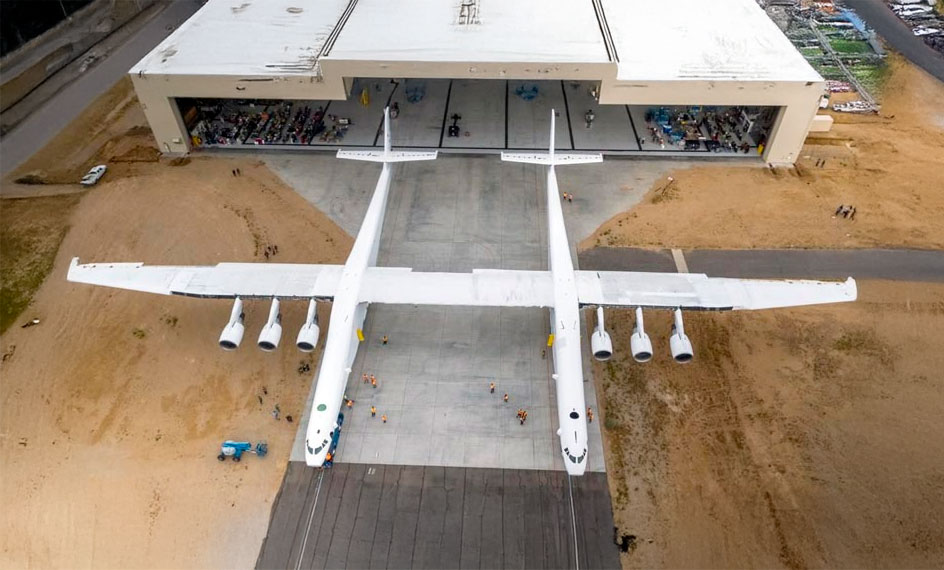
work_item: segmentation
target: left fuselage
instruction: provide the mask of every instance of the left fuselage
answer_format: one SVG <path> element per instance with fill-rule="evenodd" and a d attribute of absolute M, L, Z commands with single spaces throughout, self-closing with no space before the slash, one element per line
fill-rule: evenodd
<path fill-rule="evenodd" d="M 363 327 L 368 305 L 359 301 L 360 288 L 366 268 L 376 263 L 391 175 L 391 166 L 385 163 L 357 238 L 346 263 L 334 298 L 322 362 L 317 375 L 316 386 L 306 437 L 305 462 L 310 466 L 320 466 L 324 464 L 337 423 L 347 385 L 360 340 L 359 332 Z"/>

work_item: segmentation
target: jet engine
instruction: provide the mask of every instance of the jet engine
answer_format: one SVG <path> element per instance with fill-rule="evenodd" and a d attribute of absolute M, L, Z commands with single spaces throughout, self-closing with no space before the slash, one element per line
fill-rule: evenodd
<path fill-rule="evenodd" d="M 317 307 L 316 302 L 313 298 L 310 302 L 306 319 L 297 336 L 296 344 L 299 350 L 306 353 L 314 351 L 318 341 L 320 333 L 320 329 L 318 324 Z"/>
<path fill-rule="evenodd" d="M 650 361 L 653 354 L 652 344 L 649 336 L 645 333 L 644 328 L 643 311 L 641 307 L 637 307 L 635 312 L 636 322 L 630 341 L 632 355 L 635 361 L 643 363 Z"/>
<path fill-rule="evenodd" d="M 682 317 L 682 313 L 680 309 L 674 310 L 674 323 L 672 329 L 672 334 L 670 337 L 670 347 L 672 355 L 676 362 L 681 363 L 689 363 L 693 358 L 693 348 L 691 343 L 684 331 Z"/>
<path fill-rule="evenodd" d="M 280 304 L 278 298 L 273 298 L 272 304 L 270 310 L 268 320 L 261 331 L 257 343 L 260 349 L 267 352 L 274 351 L 278 346 L 282 334 Z"/>
<path fill-rule="evenodd" d="M 612 342 L 610 337 L 604 328 L 604 312 L 603 307 L 597 307 L 597 326 L 591 336 L 591 345 L 593 356 L 599 361 L 606 361 L 610 359 L 613 353 Z"/>
<path fill-rule="evenodd" d="M 244 322 L 245 316 L 241 299 L 236 297 L 230 318 L 227 324 L 224 328 L 219 339 L 219 344 L 221 348 L 227 351 L 232 351 L 237 349 L 241 342 L 245 331 Z"/>

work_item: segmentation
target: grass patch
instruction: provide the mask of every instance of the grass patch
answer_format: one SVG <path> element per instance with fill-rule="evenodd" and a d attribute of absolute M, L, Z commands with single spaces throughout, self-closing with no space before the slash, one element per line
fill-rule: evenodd
<path fill-rule="evenodd" d="M 67 223 L 74 207 L 80 199 L 80 195 L 69 195 L 20 199 L 8 199 L 0 201 L 0 298 L 0 333 L 5 332 L 31 303 L 33 296 L 51 270 L 60 245 L 68 229 Z"/>
<path fill-rule="evenodd" d="M 836 52 L 842 54 L 853 54 L 870 53 L 872 50 L 867 42 L 859 40 L 835 39 L 831 39 L 829 43 Z"/>
<path fill-rule="evenodd" d="M 136 328 L 132 330 L 132 334 L 135 338 L 139 339 L 143 339 L 145 338 L 147 334 L 145 330 L 140 328 Z"/>

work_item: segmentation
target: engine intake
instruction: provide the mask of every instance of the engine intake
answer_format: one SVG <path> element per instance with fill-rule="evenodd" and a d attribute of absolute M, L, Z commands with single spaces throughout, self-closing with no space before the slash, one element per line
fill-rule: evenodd
<path fill-rule="evenodd" d="M 644 330 L 643 311 L 641 307 L 637 307 L 635 312 L 636 320 L 636 324 L 630 340 L 631 350 L 633 358 L 638 362 L 644 363 L 650 361 L 653 355 L 652 343 L 649 337 Z"/>
<path fill-rule="evenodd" d="M 313 298 L 310 302 L 306 319 L 297 336 L 296 345 L 299 350 L 306 353 L 314 351 L 318 341 L 320 333 L 320 329 L 318 323 L 317 306 L 316 302 Z"/>
<path fill-rule="evenodd" d="M 245 329 L 244 324 L 244 320 L 245 316 L 241 299 L 236 297 L 229 321 L 222 331 L 219 340 L 219 344 L 221 348 L 227 351 L 233 351 L 238 348 L 243 338 Z"/>
<path fill-rule="evenodd" d="M 268 320 L 261 331 L 258 339 L 258 343 L 259 348 L 266 352 L 273 352 L 278 346 L 282 332 L 281 321 L 280 304 L 278 298 L 273 298 Z"/>
<path fill-rule="evenodd" d="M 600 361 L 606 361 L 610 359 L 613 353 L 612 342 L 609 334 L 605 331 L 604 324 L 604 311 L 602 307 L 597 307 L 597 326 L 591 336 L 591 347 L 594 358 Z"/>
<path fill-rule="evenodd" d="M 680 309 L 674 310 L 674 323 L 672 329 L 672 334 L 670 337 L 670 348 L 675 361 L 682 364 L 691 362 L 693 359 L 693 349 L 691 341 L 684 332 L 682 317 L 682 313 Z"/>

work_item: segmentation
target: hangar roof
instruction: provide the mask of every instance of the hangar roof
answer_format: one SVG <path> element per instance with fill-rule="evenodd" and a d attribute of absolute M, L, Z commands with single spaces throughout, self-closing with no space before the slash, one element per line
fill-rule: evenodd
<path fill-rule="evenodd" d="M 606 63 L 610 61 L 592 1 L 574 2 L 570 0 L 525 0 L 472 2 L 433 0 L 359 0 L 354 11 L 327 57 L 338 59 L 355 59 L 454 62 L 593 62 Z"/>
<path fill-rule="evenodd" d="M 403 62 L 405 76 L 414 64 L 456 62 L 613 63 L 616 81 L 723 80 L 746 81 L 822 81 L 819 76 L 753 0 L 600 0 L 580 2 L 569 0 L 211 0 L 141 61 L 130 72 L 176 75 L 267 76 L 315 75 L 318 58 L 391 62 L 390 73 L 398 73 L 393 62 Z"/>
<path fill-rule="evenodd" d="M 145 72 L 149 74 L 279 76 L 312 74 L 322 47 L 331 34 L 348 4 L 346 0 L 209 0 L 205 5 L 131 69 L 131 73 Z"/>
<path fill-rule="evenodd" d="M 754 0 L 602 0 L 608 26 L 620 61 L 617 76 L 618 81 L 717 80 L 733 80 L 818 81 L 822 79 Z"/>

